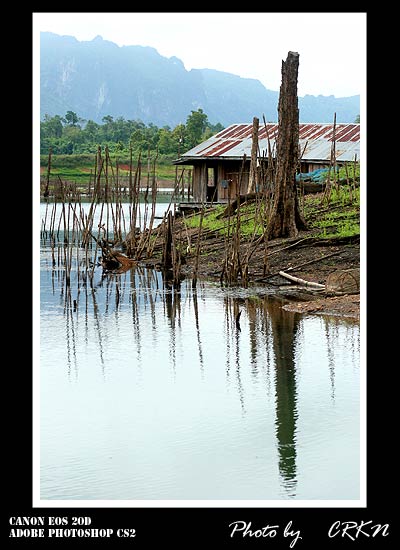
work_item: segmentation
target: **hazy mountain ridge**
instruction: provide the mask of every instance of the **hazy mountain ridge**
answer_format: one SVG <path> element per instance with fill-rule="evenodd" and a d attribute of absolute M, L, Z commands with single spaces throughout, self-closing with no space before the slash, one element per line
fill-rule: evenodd
<path fill-rule="evenodd" d="M 255 115 L 261 118 L 264 113 L 267 121 L 276 121 L 279 92 L 266 89 L 260 81 L 212 69 L 193 69 L 187 72 L 181 60 L 174 56 L 170 58 L 163 57 L 154 48 L 139 46 L 119 46 L 98 36 L 91 41 L 81 42 L 71 36 L 61 36 L 51 33 L 41 33 L 40 71 L 41 79 L 40 88 L 41 92 L 40 103 L 41 119 L 45 115 L 65 114 L 69 110 L 76 112 L 80 117 L 98 122 L 106 115 L 134 120 L 140 119 L 147 124 L 175 126 L 185 122 L 191 110 L 203 109 L 212 124 L 220 122 L 225 126 L 237 122 L 250 122 Z M 353 122 L 360 111 L 360 95 L 337 99 L 333 96 L 307 96 L 299 97 L 300 122 L 332 122 L 334 111 L 337 115 L 337 122 Z"/>

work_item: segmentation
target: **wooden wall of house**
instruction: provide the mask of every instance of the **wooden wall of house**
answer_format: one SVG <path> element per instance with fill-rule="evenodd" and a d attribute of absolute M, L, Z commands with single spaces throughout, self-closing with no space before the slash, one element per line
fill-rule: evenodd
<path fill-rule="evenodd" d="M 242 168 L 242 160 L 225 160 L 227 161 L 199 162 L 193 169 L 193 199 L 197 202 L 201 202 L 206 200 L 206 194 L 208 175 L 208 168 L 216 167 L 217 201 L 225 202 L 236 197 L 240 172 Z M 329 163 L 318 162 L 301 162 L 301 173 L 308 173 L 321 168 L 325 168 L 329 167 Z M 242 175 L 240 194 L 246 194 L 248 186 L 249 176 L 249 162 L 247 162 Z M 227 187 L 222 184 L 223 181 L 230 182 Z"/>
<path fill-rule="evenodd" d="M 193 181 L 192 185 L 193 193 L 193 200 L 196 202 L 200 202 L 205 201 L 206 194 L 207 178 L 207 167 L 206 163 L 200 163 L 202 164 L 197 164 L 193 166 Z"/>
<path fill-rule="evenodd" d="M 227 202 L 229 198 L 233 199 L 237 195 L 240 172 L 242 168 L 242 161 L 219 161 L 217 164 L 203 161 L 198 163 L 193 166 L 193 200 L 196 202 L 206 201 L 206 192 L 208 180 L 208 168 L 216 167 L 217 182 L 215 182 L 217 186 L 217 201 Z M 241 179 L 240 194 L 245 194 L 247 191 L 249 176 L 249 163 L 246 163 Z M 223 181 L 228 182 L 228 188 L 223 185 Z"/>
<path fill-rule="evenodd" d="M 221 162 L 218 167 L 218 199 L 223 202 L 229 200 L 229 198 L 233 200 L 237 196 L 240 174 L 241 169 L 242 171 L 242 161 L 227 161 L 225 162 Z M 239 193 L 244 195 L 247 191 L 249 176 L 249 163 L 247 163 L 242 173 L 240 188 Z M 223 181 L 228 182 L 227 187 L 221 184 Z"/>
<path fill-rule="evenodd" d="M 303 173 L 309 173 L 322 168 L 328 168 L 329 166 L 329 162 L 325 163 L 316 163 L 310 162 L 306 161 L 308 162 L 301 162 L 300 168 L 300 172 Z"/>
<path fill-rule="evenodd" d="M 207 194 L 208 172 L 208 168 L 216 168 L 215 172 L 217 189 L 216 198 L 217 202 L 228 202 L 230 197 L 232 201 L 236 196 L 240 172 L 242 168 L 242 160 L 227 160 L 223 161 L 214 159 L 213 161 L 198 161 L 193 165 L 192 190 L 193 200 L 196 202 L 206 202 Z M 302 161 L 300 167 L 301 173 L 308 173 L 321 168 L 329 168 L 329 162 L 316 162 Z M 249 161 L 247 161 L 242 175 L 240 194 L 246 194 L 248 186 L 249 176 Z M 221 183 L 225 181 L 230 181 L 227 187 Z"/>

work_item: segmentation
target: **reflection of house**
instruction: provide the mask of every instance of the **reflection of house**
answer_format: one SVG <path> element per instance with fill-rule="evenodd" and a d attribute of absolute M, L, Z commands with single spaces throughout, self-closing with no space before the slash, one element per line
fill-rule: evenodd
<path fill-rule="evenodd" d="M 243 194 L 247 192 L 252 140 L 252 124 L 233 124 L 182 155 L 174 164 L 193 166 L 192 192 L 194 201 L 200 202 L 214 200 L 223 202 L 236 195 L 240 172 L 242 168 L 240 193 Z M 330 163 L 333 131 L 333 124 L 327 123 L 301 123 L 299 127 L 299 148 L 301 156 L 300 170 L 304 173 L 312 172 L 318 168 L 328 167 Z M 355 123 L 349 124 L 336 124 L 335 136 L 336 160 L 338 166 L 346 161 L 360 160 L 360 125 Z M 259 162 L 265 165 L 268 157 L 268 137 L 272 158 L 275 154 L 278 123 L 269 123 L 265 125 L 261 124 L 259 130 Z M 244 154 L 247 159 L 242 169 Z"/>

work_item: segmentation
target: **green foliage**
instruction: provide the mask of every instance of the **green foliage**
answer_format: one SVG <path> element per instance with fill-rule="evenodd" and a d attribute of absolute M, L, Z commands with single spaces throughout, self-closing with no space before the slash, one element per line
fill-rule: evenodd
<path fill-rule="evenodd" d="M 62 138 L 63 129 L 62 118 L 58 115 L 51 117 L 45 115 L 44 119 L 40 126 L 40 131 L 41 141 L 44 139 L 58 138 Z"/>
<path fill-rule="evenodd" d="M 306 221 L 311 229 L 318 229 L 316 236 L 324 239 L 329 238 L 337 238 L 355 236 L 360 235 L 360 188 L 351 189 L 347 186 L 339 186 L 339 188 L 332 187 L 329 207 L 325 206 L 321 207 L 321 197 L 313 197 L 307 198 L 305 212 Z"/>
<path fill-rule="evenodd" d="M 92 120 L 85 121 L 72 111 L 68 111 L 63 118 L 59 114 L 52 117 L 45 115 L 40 125 L 40 154 L 47 154 L 51 147 L 54 155 L 71 155 L 95 153 L 98 146 L 104 147 L 108 146 L 110 154 L 116 153 L 129 157 L 131 147 L 135 158 L 141 150 L 143 154 L 159 152 L 158 154 L 167 156 L 171 159 L 175 159 L 181 154 L 217 132 L 221 131 L 223 127 L 220 123 L 213 125 L 208 122 L 208 116 L 200 108 L 188 116 L 186 124 L 180 124 L 173 129 L 168 126 L 160 128 L 151 123 L 147 125 L 139 120 L 126 120 L 122 117 L 104 116 L 100 125 Z"/>
<path fill-rule="evenodd" d="M 96 157 L 94 153 L 92 154 L 66 155 L 53 155 L 52 157 L 51 166 L 52 170 L 59 168 L 73 168 L 89 166 L 93 168 Z M 48 162 L 48 155 L 40 155 L 40 166 L 47 166 Z"/>
<path fill-rule="evenodd" d="M 195 146 L 201 142 L 208 125 L 208 118 L 201 108 L 196 111 L 191 110 L 191 115 L 188 116 L 186 123 L 186 144 L 189 149 Z"/>
<path fill-rule="evenodd" d="M 64 118 L 67 125 L 71 126 L 75 126 L 78 124 L 78 120 L 79 120 L 77 115 L 75 112 L 68 110 Z"/>
<path fill-rule="evenodd" d="M 355 162 L 347 162 L 347 175 L 345 166 L 341 166 L 338 171 L 338 179 L 342 182 L 346 182 L 347 176 L 351 184 L 355 179 L 358 183 L 360 180 L 360 166 L 359 162 L 353 163 Z"/>

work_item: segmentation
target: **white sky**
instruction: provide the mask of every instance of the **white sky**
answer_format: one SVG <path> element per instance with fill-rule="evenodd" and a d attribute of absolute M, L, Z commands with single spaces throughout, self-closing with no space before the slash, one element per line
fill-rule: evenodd
<path fill-rule="evenodd" d="M 33 32 L 48 31 L 58 34 L 74 36 L 79 40 L 91 40 L 98 35 L 119 45 L 138 45 L 154 47 L 164 57 L 175 56 L 182 60 L 187 70 L 194 68 L 210 68 L 260 80 L 267 89 L 279 91 L 281 79 L 281 61 L 285 60 L 289 51 L 297 51 L 300 55 L 298 86 L 298 95 L 332 95 L 342 97 L 364 93 L 366 84 L 366 13 L 324 13 L 308 12 L 288 13 L 212 12 L 186 13 L 182 12 L 146 13 L 140 12 L 118 13 L 33 13 Z"/>

